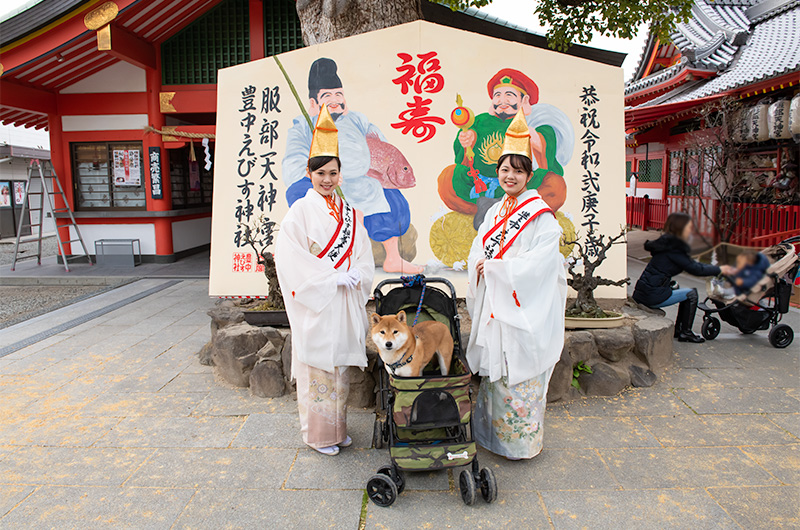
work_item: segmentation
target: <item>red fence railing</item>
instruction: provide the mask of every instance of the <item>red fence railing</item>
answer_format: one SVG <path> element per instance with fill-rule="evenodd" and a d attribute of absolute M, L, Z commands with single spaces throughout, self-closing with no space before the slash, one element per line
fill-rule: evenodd
<path fill-rule="evenodd" d="M 764 247 L 773 245 L 788 237 L 800 233 L 800 206 L 794 205 L 779 205 L 735 203 L 729 212 L 725 212 L 729 218 L 728 222 L 735 225 L 729 243 L 744 246 Z"/>
<path fill-rule="evenodd" d="M 653 199 L 642 197 L 626 197 L 626 221 L 628 226 L 640 228 L 644 230 L 651 228 L 659 229 L 663 228 L 669 209 L 669 204 L 667 200 Z"/>
<path fill-rule="evenodd" d="M 800 205 L 782 205 L 734 203 L 732 209 L 728 211 L 724 208 L 719 208 L 715 200 L 692 197 L 671 197 L 667 200 L 652 199 L 640 197 L 626 197 L 626 220 L 629 227 L 637 227 L 645 230 L 649 228 L 662 229 L 667 216 L 671 211 L 685 211 L 694 217 L 698 231 L 712 239 L 714 243 L 720 242 L 720 236 L 703 212 L 708 211 L 710 215 L 720 215 L 726 218 L 720 220 L 734 226 L 729 242 L 740 246 L 763 247 L 774 245 L 786 238 L 800 233 Z M 705 201 L 706 208 L 700 208 L 699 201 Z"/>

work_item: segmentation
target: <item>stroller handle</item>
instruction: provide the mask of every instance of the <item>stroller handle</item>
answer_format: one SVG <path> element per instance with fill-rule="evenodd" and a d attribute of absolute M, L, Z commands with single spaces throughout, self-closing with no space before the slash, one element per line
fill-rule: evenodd
<path fill-rule="evenodd" d="M 800 243 L 800 235 L 796 235 L 796 236 L 791 237 L 781 241 L 781 245 L 783 243 L 795 244 Z"/>
<path fill-rule="evenodd" d="M 444 277 L 431 277 L 429 278 L 422 275 L 426 284 L 443 284 L 447 286 L 451 294 L 451 296 L 454 301 L 457 297 L 456 290 L 452 283 Z M 401 285 L 405 283 L 400 277 L 395 279 L 387 279 L 380 282 L 374 289 L 374 294 L 382 293 L 382 287 L 389 285 Z"/>

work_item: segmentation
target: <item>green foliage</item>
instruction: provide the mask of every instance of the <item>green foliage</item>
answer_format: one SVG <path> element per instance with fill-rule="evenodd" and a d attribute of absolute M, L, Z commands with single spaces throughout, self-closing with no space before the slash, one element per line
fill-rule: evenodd
<path fill-rule="evenodd" d="M 581 361 L 574 367 L 573 372 L 573 378 L 571 384 L 571 386 L 579 390 L 580 386 L 578 379 L 581 372 L 585 372 L 590 374 L 593 373 L 591 366 L 586 365 L 584 361 Z"/>
<path fill-rule="evenodd" d="M 648 23 L 651 29 L 662 41 L 667 40 L 676 23 L 683 22 L 689 19 L 693 0 L 534 0 L 530 5 L 538 16 L 540 24 L 549 28 L 547 34 L 549 47 L 560 50 L 566 50 L 573 43 L 586 43 L 590 41 L 594 33 L 628 39 L 633 38 L 641 24 Z M 492 0 L 438 0 L 441 4 L 446 5 L 453 10 L 487 6 Z"/>

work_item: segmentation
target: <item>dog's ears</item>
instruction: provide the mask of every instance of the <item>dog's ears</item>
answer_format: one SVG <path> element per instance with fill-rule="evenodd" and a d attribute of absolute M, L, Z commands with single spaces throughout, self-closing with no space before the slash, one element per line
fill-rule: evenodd
<path fill-rule="evenodd" d="M 402 323 L 406 323 L 407 319 L 406 320 L 406 315 L 405 311 L 401 310 L 401 311 L 397 313 L 396 317 L 398 321 Z"/>
<path fill-rule="evenodd" d="M 373 325 L 374 325 L 380 322 L 381 318 L 381 316 L 376 313 L 373 313 L 371 316 L 371 321 Z"/>

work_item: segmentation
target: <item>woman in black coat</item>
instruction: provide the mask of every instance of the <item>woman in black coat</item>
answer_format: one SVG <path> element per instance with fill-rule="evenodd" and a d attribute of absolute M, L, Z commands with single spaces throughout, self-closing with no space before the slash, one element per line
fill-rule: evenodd
<path fill-rule="evenodd" d="M 713 265 L 706 265 L 693 260 L 690 256 L 690 248 L 687 242 L 693 230 L 693 224 L 690 216 L 681 212 L 676 212 L 669 215 L 665 223 L 663 233 L 658 239 L 645 242 L 644 248 L 652 253 L 652 257 L 635 286 L 633 297 L 636 302 L 652 308 L 659 308 L 679 303 L 675 329 L 675 336 L 679 341 L 699 343 L 705 341 L 702 337 L 693 333 L 692 329 L 698 302 L 698 294 L 696 289 L 671 289 L 672 277 L 683 272 L 698 276 L 714 276 L 722 273 L 733 274 L 736 270 L 726 264 L 721 267 Z"/>

